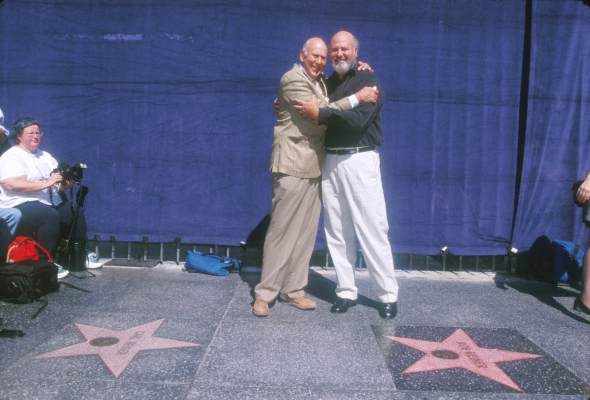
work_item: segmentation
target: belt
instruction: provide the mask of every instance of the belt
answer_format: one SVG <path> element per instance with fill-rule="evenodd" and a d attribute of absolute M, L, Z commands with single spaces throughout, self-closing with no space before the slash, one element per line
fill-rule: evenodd
<path fill-rule="evenodd" d="M 347 155 L 374 150 L 377 146 L 364 146 L 362 147 L 340 148 L 326 148 L 326 153 L 332 154 L 343 155 Z"/>

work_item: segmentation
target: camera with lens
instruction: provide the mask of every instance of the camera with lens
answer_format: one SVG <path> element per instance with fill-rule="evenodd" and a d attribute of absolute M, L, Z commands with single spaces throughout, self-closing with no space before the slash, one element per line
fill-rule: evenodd
<path fill-rule="evenodd" d="M 60 162 L 53 172 L 60 173 L 63 179 L 63 182 L 70 183 L 80 183 L 83 177 L 84 169 L 86 169 L 87 165 L 83 163 L 78 163 L 71 166 L 64 162 Z"/>

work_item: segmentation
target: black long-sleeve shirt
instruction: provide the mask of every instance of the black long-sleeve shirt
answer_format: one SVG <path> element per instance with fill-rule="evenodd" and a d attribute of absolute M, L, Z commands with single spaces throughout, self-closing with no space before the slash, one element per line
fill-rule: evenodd
<path fill-rule="evenodd" d="M 327 86 L 331 102 L 351 95 L 366 86 L 377 86 L 380 91 L 378 104 L 361 104 L 351 110 L 341 111 L 328 108 L 321 108 L 319 114 L 319 123 L 327 126 L 325 144 L 326 148 L 338 148 L 372 146 L 379 146 L 382 142 L 382 134 L 380 118 L 380 111 L 384 95 L 374 73 L 367 71 L 359 71 L 353 67 L 342 79 L 334 72 L 327 81 Z"/>

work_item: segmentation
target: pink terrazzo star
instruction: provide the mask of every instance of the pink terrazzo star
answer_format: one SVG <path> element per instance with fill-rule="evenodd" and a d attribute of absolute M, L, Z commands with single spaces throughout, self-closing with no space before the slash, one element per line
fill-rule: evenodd
<path fill-rule="evenodd" d="M 462 329 L 458 329 L 442 342 L 436 342 L 392 336 L 385 336 L 386 338 L 400 343 L 425 353 L 423 357 L 406 369 L 401 373 L 410 373 L 432 371 L 456 368 L 464 369 L 486 378 L 501 383 L 519 392 L 523 391 L 496 363 L 538 358 L 542 355 L 507 351 L 496 349 L 480 348 Z"/>
<path fill-rule="evenodd" d="M 89 355 L 98 355 L 102 360 L 115 378 L 119 377 L 138 352 L 145 350 L 165 349 L 200 346 L 200 344 L 156 337 L 152 336 L 164 320 L 161 319 L 120 331 L 80 324 L 75 324 L 87 341 L 36 356 L 35 358 L 47 358 Z"/>

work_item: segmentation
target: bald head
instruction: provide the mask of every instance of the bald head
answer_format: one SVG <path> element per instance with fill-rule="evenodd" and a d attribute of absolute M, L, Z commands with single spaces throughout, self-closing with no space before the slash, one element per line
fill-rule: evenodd
<path fill-rule="evenodd" d="M 348 31 L 343 30 L 338 32 L 332 37 L 332 41 L 336 40 L 339 41 L 347 41 L 352 44 L 352 47 L 356 49 L 357 53 L 359 49 L 359 44 L 358 40 L 352 33 Z"/>
<path fill-rule="evenodd" d="M 358 53 L 359 43 L 355 36 L 351 33 L 347 31 L 338 31 L 332 38 L 330 44 L 330 58 L 334 69 L 338 75 L 342 77 L 344 75 L 356 64 Z"/>
<path fill-rule="evenodd" d="M 307 75 L 314 80 L 318 78 L 323 71 L 326 63 L 327 51 L 327 47 L 324 41 L 318 37 L 312 37 L 305 42 L 300 53 L 300 60 Z"/>
<path fill-rule="evenodd" d="M 302 52 L 308 53 L 314 48 L 325 49 L 323 50 L 327 52 L 327 48 L 326 44 L 322 38 L 316 37 L 312 37 L 308 39 L 307 39 L 302 48 Z"/>

